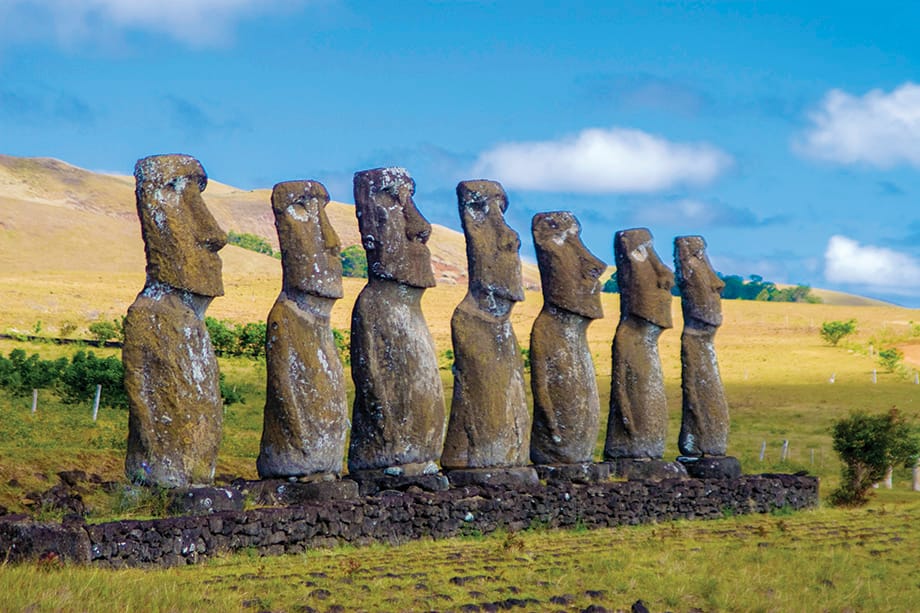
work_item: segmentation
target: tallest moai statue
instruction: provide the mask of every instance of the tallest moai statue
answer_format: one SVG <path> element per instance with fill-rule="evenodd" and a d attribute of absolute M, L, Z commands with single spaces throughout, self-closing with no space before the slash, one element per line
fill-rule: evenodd
<path fill-rule="evenodd" d="M 352 315 L 351 346 L 351 367 L 355 393 L 348 461 L 349 472 L 382 470 L 405 475 L 435 472 L 443 443 L 445 416 L 442 386 L 434 344 L 421 309 L 421 300 L 424 290 L 435 285 L 427 242 L 432 228 L 414 205 L 415 183 L 404 168 L 380 168 L 356 173 L 354 179 L 356 213 L 368 262 L 368 282 L 356 301 Z"/>
<path fill-rule="evenodd" d="M 217 362 L 204 321 L 204 314 L 213 297 L 223 295 L 220 257 L 215 253 L 226 244 L 226 235 L 206 207 L 201 195 L 208 182 L 205 172 L 198 160 L 186 155 L 161 155 L 141 159 L 135 168 L 137 206 L 147 262 L 145 286 L 128 310 L 125 322 L 123 356 L 126 389 L 129 401 L 129 433 L 125 472 L 131 481 L 164 487 L 206 484 L 212 480 L 221 436 L 222 410 Z"/>

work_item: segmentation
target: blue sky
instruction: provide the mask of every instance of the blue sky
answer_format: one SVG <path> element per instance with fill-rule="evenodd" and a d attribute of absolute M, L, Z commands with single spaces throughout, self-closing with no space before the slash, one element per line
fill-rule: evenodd
<path fill-rule="evenodd" d="M 721 272 L 855 292 L 920 308 L 920 218 L 915 211 L 920 181 L 920 3 L 857 2 L 451 2 L 312 0 L 0 0 L 0 154 L 55 157 L 85 168 L 130 174 L 136 159 L 153 153 L 186 152 L 199 158 L 212 178 L 244 188 L 269 187 L 279 181 L 304 178 L 323 180 L 334 199 L 350 202 L 353 171 L 384 165 L 406 166 L 417 181 L 417 206 L 431 221 L 460 229 L 454 189 L 459 179 L 486 178 L 502 181 L 510 196 L 509 223 L 523 236 L 523 255 L 531 257 L 530 217 L 542 210 L 571 210 L 581 219 L 586 245 L 610 263 L 613 232 L 642 225 L 652 230 L 661 259 L 670 261 L 673 236 L 699 233 L 708 239 L 710 259 Z"/>

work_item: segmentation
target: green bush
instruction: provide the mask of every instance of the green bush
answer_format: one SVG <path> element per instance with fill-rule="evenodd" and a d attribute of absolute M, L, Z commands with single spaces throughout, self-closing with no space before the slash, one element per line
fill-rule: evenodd
<path fill-rule="evenodd" d="M 904 357 L 903 352 L 896 348 L 887 348 L 879 350 L 878 354 L 878 360 L 881 366 L 889 372 L 893 372 L 900 364 Z"/>
<path fill-rule="evenodd" d="M 266 322 L 252 322 L 241 326 L 237 325 L 237 334 L 239 341 L 239 347 L 240 355 L 256 358 L 264 355 L 267 335 L 267 326 Z"/>
<path fill-rule="evenodd" d="M 846 321 L 827 321 L 822 323 L 820 334 L 821 338 L 834 347 L 845 337 L 856 332 L 856 319 L 851 319 Z"/>
<path fill-rule="evenodd" d="M 270 243 L 265 239 L 256 235 L 248 233 L 238 233 L 232 230 L 228 233 L 227 242 L 245 249 L 266 255 L 273 256 L 274 252 Z"/>
<path fill-rule="evenodd" d="M 124 370 L 121 360 L 113 356 L 98 358 L 94 353 L 81 350 L 72 356 L 70 363 L 60 373 L 56 387 L 58 395 L 65 404 L 91 403 L 94 399 L 97 385 L 102 385 L 102 393 L 100 399 L 100 406 L 126 409 L 129 405 L 124 385 Z"/>
<path fill-rule="evenodd" d="M 833 424 L 833 447 L 843 463 L 841 486 L 830 495 L 830 503 L 840 506 L 859 506 L 868 502 L 868 494 L 873 484 L 883 480 L 888 468 L 900 464 L 911 467 L 920 455 L 920 440 L 916 432 L 896 410 L 892 410 L 885 414 L 871 415 L 858 411 Z"/>
<path fill-rule="evenodd" d="M 53 387 L 59 376 L 67 365 L 67 358 L 62 358 L 53 361 L 42 360 L 38 354 L 28 356 L 23 349 L 15 349 L 10 352 L 9 358 L 0 357 L 0 388 L 6 389 L 15 396 L 25 396 L 31 393 L 33 389 L 45 389 Z"/>
<path fill-rule="evenodd" d="M 366 254 L 363 248 L 358 245 L 352 245 L 341 251 L 340 255 L 343 271 L 343 276 L 348 277 L 367 278 L 368 274 Z"/>
<path fill-rule="evenodd" d="M 343 365 L 347 366 L 350 365 L 350 331 L 346 330 L 333 328 L 333 336 L 339 357 Z"/>
<path fill-rule="evenodd" d="M 605 293 L 619 293 L 619 287 L 615 271 L 604 283 L 602 286 L 601 291 Z"/>
<path fill-rule="evenodd" d="M 123 324 L 117 320 L 110 321 L 112 322 L 104 321 L 95 322 L 89 325 L 88 329 L 91 335 L 97 340 L 103 343 L 111 339 L 123 340 Z"/>

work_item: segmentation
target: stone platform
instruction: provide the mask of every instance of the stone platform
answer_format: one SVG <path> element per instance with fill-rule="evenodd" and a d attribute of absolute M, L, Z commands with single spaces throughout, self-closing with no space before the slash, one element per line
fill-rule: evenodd
<path fill-rule="evenodd" d="M 536 523 L 551 528 L 583 526 L 589 528 L 608 527 L 685 519 L 717 519 L 732 514 L 765 513 L 782 508 L 801 509 L 818 504 L 818 478 L 794 475 L 747 475 L 734 479 L 664 479 L 660 481 L 603 481 L 591 484 L 554 481 L 525 488 L 471 485 L 431 492 L 412 487 L 405 491 L 383 490 L 379 495 L 309 500 L 295 506 L 258 508 L 245 511 L 222 511 L 203 516 L 185 516 L 151 520 L 129 520 L 88 525 L 80 516 L 70 516 L 61 523 L 37 523 L 23 515 L 0 517 L 0 556 L 11 562 L 35 559 L 52 552 L 71 562 L 113 568 L 194 564 L 215 555 L 251 548 L 263 555 L 276 555 L 347 543 L 362 544 L 377 542 L 396 544 L 423 538 L 446 538 L 474 533 L 486 534 L 497 529 L 522 530 Z"/>

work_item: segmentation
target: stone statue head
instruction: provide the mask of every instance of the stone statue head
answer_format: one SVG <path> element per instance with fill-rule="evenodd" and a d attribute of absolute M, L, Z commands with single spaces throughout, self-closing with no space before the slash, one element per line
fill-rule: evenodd
<path fill-rule="evenodd" d="M 340 240 L 325 214 L 325 208 L 329 201 L 327 190 L 321 183 L 313 181 L 292 181 L 275 184 L 271 200 L 282 255 L 283 289 L 297 290 L 320 297 L 337 299 L 343 297 L 342 278 L 342 266 L 340 258 Z"/>
<path fill-rule="evenodd" d="M 600 277 L 606 269 L 606 264 L 589 252 L 580 239 L 581 225 L 571 212 L 556 211 L 535 214 L 532 221 L 532 231 L 541 278 L 544 301 L 560 308 L 591 319 L 604 317 L 600 297 Z"/>
<path fill-rule="evenodd" d="M 421 288 L 434 287 L 435 282 L 430 259 L 430 252 L 426 244 L 430 236 L 431 226 L 416 208 L 413 198 L 416 186 L 406 169 L 393 167 L 368 170 L 354 173 L 354 195 L 356 206 L 356 213 L 368 262 L 368 272 L 371 276 Z"/>
<path fill-rule="evenodd" d="M 466 238 L 466 247 L 469 269 L 469 288 L 472 293 L 488 295 L 514 302 L 524 301 L 524 296 L 519 251 L 521 242 L 518 234 L 506 224 L 504 217 L 508 202 L 504 189 L 498 182 L 483 180 L 461 181 L 457 187 L 459 211 L 463 230 Z"/>
<path fill-rule="evenodd" d="M 669 328 L 673 326 L 671 312 L 671 298 L 670 290 L 673 285 L 673 273 L 661 261 L 654 249 L 650 232 L 644 228 L 637 228 L 617 232 L 614 239 L 614 249 L 621 304 L 621 318 L 630 315 L 636 316 L 662 328 Z"/>
<path fill-rule="evenodd" d="M 684 319 L 694 319 L 712 326 L 720 326 L 722 322 L 721 293 L 725 286 L 724 282 L 715 273 L 706 254 L 706 243 L 702 236 L 685 236 L 674 239 L 674 257 L 677 281 L 681 292 L 681 302 Z"/>
<path fill-rule="evenodd" d="M 199 295 L 212 297 L 223 295 L 220 258 L 216 253 L 226 244 L 227 236 L 207 208 L 201 195 L 207 184 L 207 175 L 199 162 L 191 156 L 174 154 L 151 156 L 139 160 L 135 167 L 137 209 L 140 220 L 147 261 L 147 283 L 158 282 Z"/>

